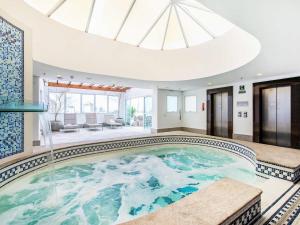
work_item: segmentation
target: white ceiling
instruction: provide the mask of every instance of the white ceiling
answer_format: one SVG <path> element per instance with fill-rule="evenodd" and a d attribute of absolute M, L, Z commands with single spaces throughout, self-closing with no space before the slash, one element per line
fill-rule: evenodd
<path fill-rule="evenodd" d="M 229 31 L 216 38 L 196 46 L 189 48 L 168 50 L 168 51 L 153 50 L 142 48 L 116 41 L 96 35 L 89 34 L 66 26 L 49 18 L 35 10 L 23 1 L 19 0 L 0 0 L 1 5 L 1 9 L 28 27 L 32 30 L 32 54 L 35 61 L 62 68 L 89 73 L 98 74 L 104 74 L 119 77 L 124 77 L 133 79 L 157 81 L 180 81 L 208 77 L 236 69 L 254 59 L 260 51 L 260 45 L 255 37 L 237 26 L 233 26 Z M 149 2 L 153 0 L 142 0 Z"/>
<path fill-rule="evenodd" d="M 257 58 L 248 64 L 240 68 L 233 71 L 208 78 L 191 80 L 192 81 L 172 82 L 148 82 L 111 78 L 113 82 L 123 82 L 127 85 L 142 86 L 157 86 L 163 88 L 181 90 L 191 89 L 206 86 L 210 83 L 213 85 L 220 85 L 240 81 L 242 77 L 244 80 L 263 79 L 274 76 L 283 75 L 300 76 L 300 30 L 299 26 L 300 16 L 300 0 L 256 0 L 203 0 L 202 2 L 210 8 L 239 26 L 248 31 L 258 38 L 262 46 L 261 52 Z M 41 65 L 35 64 L 35 73 L 40 74 L 44 71 L 50 72 L 53 68 L 45 68 L 45 65 Z M 264 76 L 257 76 L 260 72 Z M 104 78 L 109 82 L 110 78 Z M 55 71 L 59 73 L 64 71 Z"/>
<path fill-rule="evenodd" d="M 156 82 L 140 81 L 129 79 L 83 73 L 56 68 L 35 62 L 34 67 L 34 74 L 42 76 L 45 71 L 47 75 L 55 77 L 58 74 L 69 76 L 74 74 L 76 79 L 85 79 L 90 76 L 108 83 L 122 84 L 126 86 L 152 87 L 157 86 L 161 88 L 186 90 L 206 86 L 209 82 L 213 85 L 220 85 L 240 81 L 241 77 L 245 80 L 261 79 L 279 75 L 283 75 L 300 76 L 300 31 L 299 27 L 300 15 L 300 0 L 242 0 L 201 0 L 205 5 L 233 23 L 249 32 L 259 39 L 262 47 L 260 54 L 256 59 L 244 66 L 233 71 L 207 78 L 176 82 Z M 258 72 L 264 76 L 257 77 Z"/>
<path fill-rule="evenodd" d="M 218 15 L 196 0 L 121 0 L 49 0 L 45 1 L 37 0 L 23 0 L 27 3 L 45 15 L 61 23 L 79 30 L 111 39 L 127 43 L 145 48 L 161 50 L 185 48 L 197 45 L 221 36 L 232 28 L 233 24 Z"/>

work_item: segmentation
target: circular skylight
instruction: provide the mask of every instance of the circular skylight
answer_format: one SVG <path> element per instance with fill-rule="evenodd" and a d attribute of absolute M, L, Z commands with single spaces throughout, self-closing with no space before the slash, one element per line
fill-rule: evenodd
<path fill-rule="evenodd" d="M 231 23 L 204 6 L 199 0 L 26 0 L 24 1 L 45 15 L 61 23 L 76 29 L 104 37 L 144 48 L 161 50 L 186 48 L 201 44 L 222 35 L 233 27 Z"/>

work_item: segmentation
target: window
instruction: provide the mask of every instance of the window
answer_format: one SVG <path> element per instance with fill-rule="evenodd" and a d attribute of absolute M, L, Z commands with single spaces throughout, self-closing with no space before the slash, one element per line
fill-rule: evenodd
<path fill-rule="evenodd" d="M 95 104 L 94 99 L 95 101 L 95 96 L 93 95 L 82 95 L 82 112 L 85 113 L 90 113 L 94 112 L 94 108 Z"/>
<path fill-rule="evenodd" d="M 197 110 L 197 103 L 196 96 L 185 96 L 185 112 L 196 112 Z"/>
<path fill-rule="evenodd" d="M 135 109 L 137 113 L 142 114 L 144 113 L 144 97 L 138 97 L 140 98 L 135 98 L 131 99 L 131 106 Z"/>
<path fill-rule="evenodd" d="M 108 103 L 109 107 L 108 105 L 109 111 L 111 113 L 117 113 L 119 109 L 119 97 L 117 96 L 108 96 L 109 104 Z"/>
<path fill-rule="evenodd" d="M 107 112 L 107 96 L 103 95 L 96 95 L 96 112 L 99 113 L 103 113 Z"/>
<path fill-rule="evenodd" d="M 178 108 L 178 97 L 176 96 L 167 96 L 167 112 L 177 112 Z"/>
<path fill-rule="evenodd" d="M 80 104 L 80 94 L 67 93 L 66 96 L 66 113 L 80 113 L 81 109 Z"/>
<path fill-rule="evenodd" d="M 152 97 L 145 97 L 145 113 L 148 114 L 152 114 Z"/>
<path fill-rule="evenodd" d="M 50 91 L 49 96 L 49 112 L 52 113 L 63 113 L 64 111 L 64 93 L 51 93 Z"/>

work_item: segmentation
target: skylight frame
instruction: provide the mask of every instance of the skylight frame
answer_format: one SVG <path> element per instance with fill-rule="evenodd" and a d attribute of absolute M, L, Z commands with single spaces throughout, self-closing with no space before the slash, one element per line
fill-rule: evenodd
<path fill-rule="evenodd" d="M 165 50 L 183 48 L 183 47 L 187 48 L 199 45 L 209 40 L 202 38 L 196 39 L 190 43 L 186 35 L 187 31 L 191 36 L 191 28 L 188 30 L 184 30 L 187 28 L 183 25 L 181 17 L 183 13 L 185 14 L 204 31 L 210 36 L 212 40 L 219 36 L 224 34 L 232 28 L 233 24 L 228 24 L 220 22 L 220 34 L 215 34 L 213 30 L 208 27 L 206 21 L 200 21 L 202 17 L 212 23 L 216 21 L 216 17 L 212 19 L 208 16 L 204 16 L 205 13 L 211 14 L 227 21 L 202 4 L 200 0 L 170 0 L 169 4 L 160 10 L 160 12 L 149 27 L 141 38 L 137 36 L 130 41 L 123 40 L 124 38 L 128 40 L 128 33 L 124 36 L 120 37 L 121 32 L 126 29 L 126 24 L 129 18 L 133 13 L 135 6 L 138 1 L 148 1 L 146 0 L 132 0 L 122 21 L 117 31 L 115 30 L 112 34 L 116 32 L 113 38 L 113 40 L 124 42 L 135 45 L 136 47 Z M 162 17 L 164 17 L 164 21 L 162 23 L 166 20 L 165 15 L 167 19 L 163 33 L 161 42 L 156 44 L 155 39 L 150 40 L 144 44 L 143 43 L 148 37 L 158 24 Z M 178 24 L 180 28 L 181 35 L 173 35 L 173 39 L 171 38 L 172 42 L 180 44 L 180 46 L 172 46 L 166 39 L 170 25 L 172 13 L 175 13 L 177 22 L 172 21 L 173 24 Z M 84 29 L 85 33 L 92 33 L 89 31 L 94 13 L 96 2 L 101 0 L 91 0 L 91 4 L 89 10 Z M 49 10 L 45 15 L 50 18 L 67 2 L 72 0 L 57 0 L 53 6 Z M 198 16 L 194 14 L 195 9 L 201 13 L 203 13 L 199 20 Z M 162 30 L 162 26 L 160 23 L 159 31 L 155 31 L 157 35 Z M 23 0 L 29 4 L 31 0 Z M 151 18 L 147 18 L 149 24 Z M 180 32 L 177 27 L 175 31 Z M 154 48 L 153 43 L 158 46 Z M 152 46 L 148 47 L 151 41 Z M 171 20 L 175 20 L 173 15 Z M 179 40 L 174 42 L 174 38 Z M 98 25 L 101 26 L 101 20 Z M 171 48 L 167 47 L 168 43 Z M 141 18 L 133 18 L 137 20 Z M 58 22 L 64 23 L 62 20 Z M 197 35 L 201 35 L 200 31 Z M 77 28 L 81 31 L 83 29 Z M 182 45 L 184 41 L 185 46 Z M 186 17 L 184 21 L 187 21 Z M 191 13 L 190 8 L 193 13 Z M 132 25 L 130 29 L 132 30 Z M 78 0 L 81 1 L 85 0 Z"/>

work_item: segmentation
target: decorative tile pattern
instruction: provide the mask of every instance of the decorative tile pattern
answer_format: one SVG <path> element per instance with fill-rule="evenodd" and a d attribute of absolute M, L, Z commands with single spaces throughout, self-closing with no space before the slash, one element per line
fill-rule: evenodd
<path fill-rule="evenodd" d="M 24 102 L 24 32 L 7 21 L 4 18 L 0 17 L 0 105 L 9 101 L 20 102 Z M 24 151 L 24 113 L 0 113 L 0 159 Z"/>
<path fill-rule="evenodd" d="M 266 221 L 265 225 L 275 225 L 279 224 L 284 225 L 288 225 L 292 224 L 299 214 L 300 212 L 300 202 L 299 204 L 300 196 L 300 188 L 284 203 L 268 221 Z M 291 208 L 295 206 L 296 203 L 299 203 L 298 204 L 295 208 L 290 214 L 283 222 L 283 216 L 287 216 L 286 215 Z"/>
<path fill-rule="evenodd" d="M 295 181 L 299 179 L 299 173 L 291 169 L 278 166 L 258 161 L 256 161 L 256 156 L 253 150 L 245 146 L 235 143 L 227 141 L 204 137 L 192 136 L 173 135 L 171 136 L 160 136 L 137 138 L 104 142 L 98 142 L 100 143 L 82 145 L 55 150 L 54 155 L 54 159 L 56 162 L 65 160 L 71 158 L 91 154 L 93 154 L 110 151 L 123 150 L 139 147 L 163 144 L 188 144 L 209 146 L 236 154 L 246 159 L 254 165 L 255 165 L 258 172 L 290 181 Z M 17 165 L 28 162 L 25 160 L 6 168 L 0 169 L 0 187 L 4 185 L 13 178 L 14 171 L 19 171 L 18 176 L 28 171 L 26 169 L 21 171 L 17 170 L 6 171 Z M 30 158 L 30 163 L 29 168 L 44 166 L 47 164 L 48 153 L 46 153 Z M 39 157 L 45 157 L 41 161 Z M 9 176 L 5 173 L 11 174 Z"/>
<path fill-rule="evenodd" d="M 292 169 L 266 163 L 258 161 L 257 164 L 256 171 L 261 173 L 266 174 L 270 176 L 276 177 L 281 179 L 295 182 L 299 180 L 299 170 L 292 170 Z"/>
<path fill-rule="evenodd" d="M 214 147 L 220 149 L 221 151 L 225 150 L 241 156 L 250 161 L 254 165 L 256 165 L 255 157 L 255 153 L 250 149 L 242 145 L 223 141 L 211 138 L 195 137 L 187 136 L 156 136 L 154 137 L 135 138 L 131 139 L 121 140 L 105 142 L 101 142 L 93 144 L 83 145 L 71 147 L 60 149 L 55 150 L 54 155 L 54 161 L 56 162 L 66 160 L 70 158 L 91 154 L 94 154 L 103 152 L 121 150 L 125 150 L 133 148 L 147 146 L 151 146 L 159 144 L 189 144 L 202 145 Z M 0 170 L 0 187 L 4 185 L 12 180 L 33 170 L 40 167 L 47 165 L 49 156 L 49 153 L 44 153 L 39 155 L 31 157 L 25 160 L 18 162 Z"/>
<path fill-rule="evenodd" d="M 284 225 L 289 225 L 293 224 L 297 217 L 299 216 L 300 212 L 300 204 L 297 205 L 297 206 L 292 212 L 289 216 L 287 220 L 282 224 Z"/>
<path fill-rule="evenodd" d="M 58 150 L 54 154 L 55 160 L 59 160 L 83 154 L 109 151 L 139 147 L 152 145 L 159 144 L 193 144 L 209 146 L 237 154 L 251 162 L 252 164 L 256 165 L 256 156 L 254 152 L 250 149 L 244 146 L 238 144 L 215 139 L 209 138 L 198 137 L 186 136 L 156 136 L 158 137 L 153 137 L 137 138 L 118 141 L 107 142 L 89 145 L 85 145 L 74 147 Z"/>
<path fill-rule="evenodd" d="M 261 213 L 261 201 L 259 200 L 256 202 L 248 209 L 243 213 L 236 219 L 232 222 L 231 221 L 230 225 L 246 225 L 253 224 L 253 222 L 260 217 Z M 226 224 L 225 222 L 224 225 Z"/>

